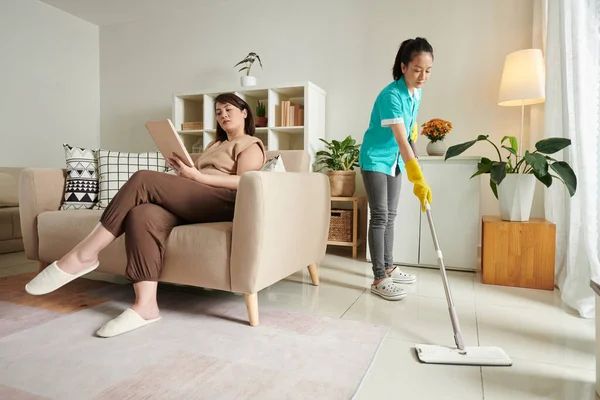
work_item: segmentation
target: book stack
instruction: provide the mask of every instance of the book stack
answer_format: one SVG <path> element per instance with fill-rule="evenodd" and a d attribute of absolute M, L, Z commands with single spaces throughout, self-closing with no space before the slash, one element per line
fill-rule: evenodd
<path fill-rule="evenodd" d="M 185 131 L 186 130 L 202 130 L 203 128 L 203 122 L 201 121 L 199 122 L 185 122 L 181 124 L 181 130 Z"/>
<path fill-rule="evenodd" d="M 301 104 L 297 104 L 290 101 L 281 101 L 281 126 L 285 127 L 288 126 L 304 126 L 304 106 Z"/>

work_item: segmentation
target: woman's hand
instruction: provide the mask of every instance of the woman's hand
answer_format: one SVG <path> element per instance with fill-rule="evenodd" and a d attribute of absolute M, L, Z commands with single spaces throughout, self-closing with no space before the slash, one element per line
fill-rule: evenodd
<path fill-rule="evenodd" d="M 170 167 L 173 168 L 178 176 L 193 180 L 199 181 L 198 177 L 202 174 L 200 172 L 197 168 L 188 166 L 173 152 L 173 157 L 169 157 L 167 160 Z"/>

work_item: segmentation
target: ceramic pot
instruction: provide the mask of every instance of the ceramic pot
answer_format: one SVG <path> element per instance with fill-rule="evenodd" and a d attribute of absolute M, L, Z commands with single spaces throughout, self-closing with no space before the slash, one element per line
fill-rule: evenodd
<path fill-rule="evenodd" d="M 268 123 L 268 118 L 266 117 L 256 117 L 255 127 L 267 127 Z"/>
<path fill-rule="evenodd" d="M 431 141 L 427 144 L 426 149 L 428 155 L 431 156 L 444 156 L 446 152 L 447 147 L 445 143 L 441 140 L 437 140 L 439 141 L 431 142 Z"/>
<path fill-rule="evenodd" d="M 498 187 L 498 195 L 501 215 L 501 219 L 507 221 L 528 221 L 530 216 L 535 189 L 536 179 L 533 174 L 516 174 L 507 174 Z"/>
<path fill-rule="evenodd" d="M 257 84 L 257 80 L 256 77 L 243 75 L 241 78 L 241 85 L 244 87 L 254 86 Z"/>

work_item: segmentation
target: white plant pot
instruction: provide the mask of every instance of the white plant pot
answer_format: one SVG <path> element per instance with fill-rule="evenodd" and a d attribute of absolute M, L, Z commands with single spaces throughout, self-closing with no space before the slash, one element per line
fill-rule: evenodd
<path fill-rule="evenodd" d="M 427 144 L 426 149 L 428 155 L 431 156 L 444 156 L 446 152 L 447 148 L 445 142 L 444 144 L 443 140 L 437 140 L 439 141 L 431 142 L 431 141 Z"/>
<path fill-rule="evenodd" d="M 241 85 L 244 87 L 252 86 L 256 86 L 257 82 L 257 81 L 256 77 L 250 76 L 245 76 L 245 75 L 241 77 Z"/>
<path fill-rule="evenodd" d="M 520 174 L 507 174 L 498 187 L 498 195 L 501 215 L 501 219 L 507 221 L 528 221 L 530 216 L 535 188 L 536 180 L 534 174 Z"/>

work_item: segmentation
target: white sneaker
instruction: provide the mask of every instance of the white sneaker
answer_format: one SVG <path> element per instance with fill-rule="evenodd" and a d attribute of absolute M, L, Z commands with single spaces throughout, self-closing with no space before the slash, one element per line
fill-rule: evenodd
<path fill-rule="evenodd" d="M 386 274 L 388 277 L 392 278 L 392 279 L 394 283 L 404 284 L 408 284 L 416 282 L 416 276 L 413 274 L 403 272 L 396 266 L 395 266 L 391 273 Z"/>

